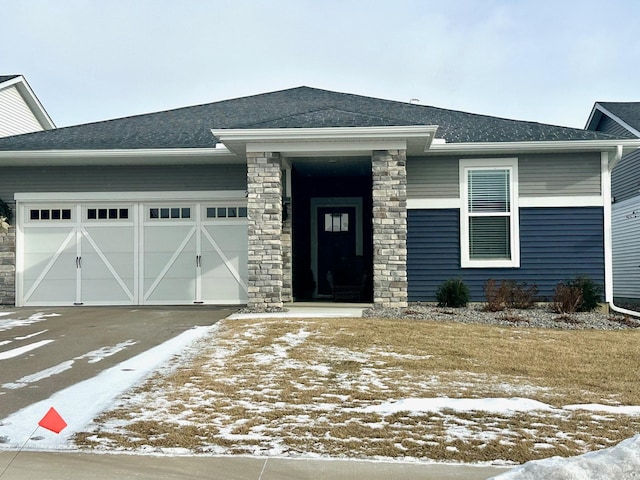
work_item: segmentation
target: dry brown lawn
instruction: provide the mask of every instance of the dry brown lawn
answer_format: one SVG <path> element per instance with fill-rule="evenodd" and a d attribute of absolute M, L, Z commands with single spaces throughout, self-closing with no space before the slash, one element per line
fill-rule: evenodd
<path fill-rule="evenodd" d="M 473 462 L 486 461 L 522 462 L 554 455 L 569 456 L 609 446 L 640 431 L 640 417 L 561 408 L 573 404 L 640 405 L 640 332 L 634 330 L 612 331 L 587 331 L 545 330 L 422 321 L 353 318 L 333 319 L 303 319 L 225 320 L 206 341 L 120 400 L 117 406 L 97 419 L 92 430 L 76 435 L 76 443 L 85 448 L 141 450 L 175 449 L 197 453 L 225 453 L 404 458 Z M 366 409 L 393 400 L 430 397 L 477 398 L 523 397 L 543 402 L 554 408 L 525 412 L 458 411 L 449 409 L 419 412 L 377 413 Z"/>

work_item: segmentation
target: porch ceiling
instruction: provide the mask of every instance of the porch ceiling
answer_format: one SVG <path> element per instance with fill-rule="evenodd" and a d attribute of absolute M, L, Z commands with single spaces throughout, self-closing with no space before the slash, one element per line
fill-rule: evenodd
<path fill-rule="evenodd" d="M 371 157 L 349 157 L 337 156 L 335 157 L 319 157 L 289 158 L 289 164 L 301 175 L 307 177 L 340 177 L 371 176 Z"/>

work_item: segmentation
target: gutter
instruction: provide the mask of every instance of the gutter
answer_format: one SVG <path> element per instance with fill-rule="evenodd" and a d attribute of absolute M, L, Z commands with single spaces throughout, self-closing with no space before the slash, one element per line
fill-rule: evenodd
<path fill-rule="evenodd" d="M 613 294 L 613 276 L 611 272 L 609 280 L 611 287 L 610 298 L 608 302 L 609 308 L 615 312 L 631 316 L 640 317 L 640 312 L 623 308 L 616 305 L 615 306 Z M 623 154 L 623 149 L 622 145 L 618 145 L 614 156 L 607 169 L 608 174 L 609 194 L 610 192 L 610 176 L 611 172 L 621 159 Z M 612 225 L 611 212 L 611 202 L 605 203 L 609 208 L 605 208 L 605 214 L 607 217 L 604 222 L 608 222 L 608 225 Z M 612 247 L 607 254 L 611 256 L 611 264 L 612 262 Z M 609 231 L 610 240 L 611 238 L 611 231 Z"/>

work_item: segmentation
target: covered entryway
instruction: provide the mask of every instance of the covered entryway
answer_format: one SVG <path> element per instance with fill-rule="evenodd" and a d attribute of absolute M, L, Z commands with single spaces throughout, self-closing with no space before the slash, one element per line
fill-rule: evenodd
<path fill-rule="evenodd" d="M 212 304 L 245 304 L 247 297 L 247 210 L 245 201 L 221 199 L 205 201 L 176 201 L 116 202 L 99 201 L 67 202 L 20 202 L 18 207 L 17 264 L 17 286 L 16 305 L 21 306 L 52 305 L 176 305 L 205 303 Z"/>
<path fill-rule="evenodd" d="M 291 160 L 293 263 L 293 296 L 296 301 L 305 300 L 348 302 L 370 302 L 373 294 L 372 269 L 373 256 L 372 227 L 371 163 L 370 158 L 346 157 L 342 158 L 304 158 Z"/>

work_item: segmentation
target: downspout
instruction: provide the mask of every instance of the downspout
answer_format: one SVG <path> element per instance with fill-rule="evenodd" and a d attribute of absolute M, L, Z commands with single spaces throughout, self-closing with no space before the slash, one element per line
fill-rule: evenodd
<path fill-rule="evenodd" d="M 614 304 L 613 289 L 613 264 L 612 241 L 612 226 L 611 183 L 611 172 L 620 161 L 623 153 L 623 149 L 622 145 L 618 145 L 613 159 L 609 163 L 607 151 L 602 153 L 602 191 L 604 203 L 605 253 L 605 299 L 609 306 L 609 308 L 615 312 L 625 315 L 640 317 L 640 312 L 623 308 Z"/>

